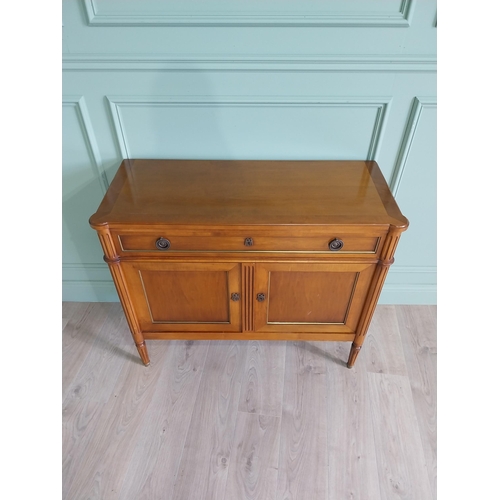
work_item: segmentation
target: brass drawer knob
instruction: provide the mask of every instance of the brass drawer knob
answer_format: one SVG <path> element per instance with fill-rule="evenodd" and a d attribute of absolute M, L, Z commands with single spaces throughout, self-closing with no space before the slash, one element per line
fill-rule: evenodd
<path fill-rule="evenodd" d="M 231 300 L 235 301 L 239 301 L 240 299 L 240 294 L 238 293 L 232 293 L 231 296 Z"/>
<path fill-rule="evenodd" d="M 156 245 L 157 249 L 162 250 L 167 250 L 170 248 L 171 244 L 169 240 L 162 237 L 161 237 L 156 241 Z"/>
<path fill-rule="evenodd" d="M 266 296 L 265 295 L 264 293 L 258 293 L 256 299 L 257 297 L 257 301 L 262 302 L 264 301 Z"/>
<path fill-rule="evenodd" d="M 252 246 L 254 244 L 253 239 L 254 238 L 249 237 L 247 238 L 245 238 L 244 243 L 245 246 Z"/>
<path fill-rule="evenodd" d="M 329 249 L 332 251 L 337 251 L 343 248 L 344 244 L 345 243 L 341 240 L 336 238 L 329 242 Z"/>

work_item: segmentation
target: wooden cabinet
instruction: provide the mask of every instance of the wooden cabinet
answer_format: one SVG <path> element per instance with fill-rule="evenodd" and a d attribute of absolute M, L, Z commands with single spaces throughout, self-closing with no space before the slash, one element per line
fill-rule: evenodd
<path fill-rule="evenodd" d="M 400 235 L 409 224 L 399 210 L 376 163 L 364 161 L 279 162 L 275 161 L 124 160 L 98 210 L 90 219 L 90 224 L 97 231 L 134 339 L 143 363 L 150 364 L 145 339 L 233 339 L 330 340 L 353 341 L 348 366 L 352 366 L 362 345 L 388 269 L 392 262 Z"/>

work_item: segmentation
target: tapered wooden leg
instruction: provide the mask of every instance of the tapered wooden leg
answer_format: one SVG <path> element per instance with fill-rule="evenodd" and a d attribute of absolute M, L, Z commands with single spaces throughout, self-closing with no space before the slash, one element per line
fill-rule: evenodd
<path fill-rule="evenodd" d="M 137 349 L 142 360 L 145 366 L 149 366 L 150 362 L 150 361 L 145 342 L 143 340 L 143 342 L 136 344 Z"/>
<path fill-rule="evenodd" d="M 348 368 L 352 368 L 360 351 L 362 346 L 360 345 L 356 345 L 353 341 L 351 348 L 348 360 L 347 365 Z"/>
<path fill-rule="evenodd" d="M 138 320 L 132 305 L 132 301 L 125 284 L 125 279 L 120 264 L 120 260 L 112 246 L 110 247 L 107 246 L 111 239 L 108 228 L 101 228 L 99 231 L 99 237 L 106 253 L 104 259 L 108 264 L 125 314 L 130 330 L 139 354 L 145 366 L 149 366 L 150 360 Z"/>

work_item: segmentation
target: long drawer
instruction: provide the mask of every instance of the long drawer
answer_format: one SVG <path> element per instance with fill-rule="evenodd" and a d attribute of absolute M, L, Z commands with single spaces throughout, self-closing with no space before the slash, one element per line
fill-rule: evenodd
<path fill-rule="evenodd" d="M 275 230 L 271 228 L 261 229 L 250 228 L 246 229 L 195 229 L 161 228 L 154 230 L 129 230 L 113 231 L 113 237 L 117 251 L 121 255 L 182 253 L 197 252 L 244 252 L 315 253 L 338 254 L 364 254 L 373 256 L 378 254 L 384 234 L 380 230 L 356 228 L 303 228 L 292 227 L 286 230 L 281 226 Z"/>

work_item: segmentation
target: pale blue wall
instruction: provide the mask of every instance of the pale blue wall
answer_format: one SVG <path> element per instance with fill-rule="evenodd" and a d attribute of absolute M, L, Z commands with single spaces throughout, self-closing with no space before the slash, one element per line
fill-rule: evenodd
<path fill-rule="evenodd" d="M 63 0 L 63 299 L 79 301 L 118 301 L 95 231 L 88 226 L 88 217 L 94 212 L 123 157 L 254 159 L 376 159 L 411 225 L 402 239 L 379 302 L 383 303 L 433 304 L 436 300 L 436 0 L 368 0 L 288 1 L 240 0 L 175 2 L 171 0 Z"/>

